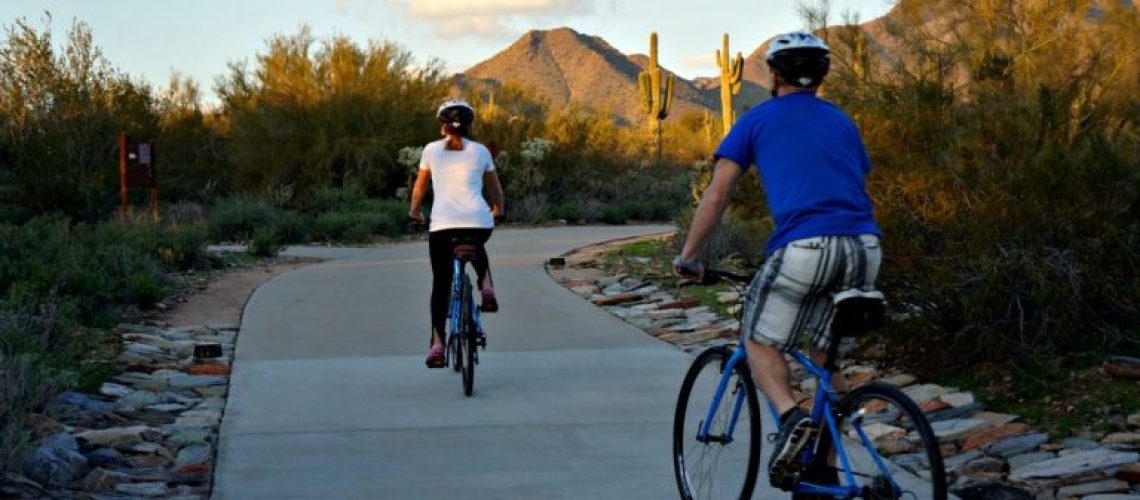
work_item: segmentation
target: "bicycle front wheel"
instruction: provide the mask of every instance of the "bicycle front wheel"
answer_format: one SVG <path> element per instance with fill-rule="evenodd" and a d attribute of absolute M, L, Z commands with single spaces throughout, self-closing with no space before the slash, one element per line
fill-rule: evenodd
<path fill-rule="evenodd" d="M 675 477 L 682 499 L 706 499 L 749 498 L 755 486 L 760 455 L 761 437 L 761 418 L 758 398 L 746 364 L 742 362 L 727 366 L 733 351 L 725 346 L 707 349 L 695 359 L 684 379 L 676 406 L 673 437 L 673 453 Z M 714 401 L 718 386 L 723 376 L 727 378 L 725 389 L 719 401 Z M 706 436 L 700 433 L 711 408 L 715 409 Z"/>
<path fill-rule="evenodd" d="M 895 386 L 881 383 L 872 383 L 857 388 L 841 399 L 838 405 L 839 417 L 837 424 L 844 440 L 844 445 L 851 462 L 851 471 L 864 493 L 863 498 L 892 499 L 943 500 L 947 498 L 945 472 L 939 444 L 924 414 L 913 401 Z M 840 481 L 846 481 L 840 471 Z"/>
<path fill-rule="evenodd" d="M 468 277 L 464 274 L 461 290 L 460 315 L 459 322 L 461 333 L 456 340 L 457 346 L 461 346 L 457 352 L 457 359 L 462 359 L 461 373 L 464 392 L 465 396 L 471 396 L 473 392 L 475 363 L 476 335 L 474 331 L 474 321 L 472 315 L 473 302 L 472 295 L 472 288 Z"/>

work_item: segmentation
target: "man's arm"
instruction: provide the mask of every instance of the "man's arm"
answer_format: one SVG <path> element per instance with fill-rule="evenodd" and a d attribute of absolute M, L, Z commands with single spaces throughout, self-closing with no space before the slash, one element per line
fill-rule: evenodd
<path fill-rule="evenodd" d="M 713 177 L 702 197 L 692 221 L 680 258 L 683 263 L 695 262 L 703 250 L 710 236 L 716 228 L 731 199 L 731 195 L 736 183 L 745 170 L 732 160 L 723 157 L 717 160 Z"/>
<path fill-rule="evenodd" d="M 411 205 L 409 211 L 409 216 L 414 219 L 421 221 L 423 220 L 423 216 L 421 212 L 421 207 L 431 176 L 431 169 L 419 169 L 411 195 Z"/>
<path fill-rule="evenodd" d="M 492 215 L 495 217 L 502 217 L 504 208 L 504 195 L 500 181 L 495 171 L 485 172 L 483 177 L 484 185 L 488 192 L 490 198 Z"/>

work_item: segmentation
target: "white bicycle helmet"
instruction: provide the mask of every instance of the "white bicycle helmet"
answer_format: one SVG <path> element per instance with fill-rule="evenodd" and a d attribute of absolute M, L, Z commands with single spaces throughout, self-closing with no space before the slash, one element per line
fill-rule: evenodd
<path fill-rule="evenodd" d="M 824 41 L 811 33 L 801 32 L 792 32 L 779 35 L 772 40 L 767 51 L 766 60 L 769 66 L 778 71 L 783 82 L 796 87 L 809 87 L 818 86 L 829 70 L 830 60 L 830 49 Z"/>
<path fill-rule="evenodd" d="M 468 126 L 474 121 L 475 115 L 475 110 L 469 103 L 462 99 L 452 98 L 444 101 L 439 107 L 437 111 L 437 117 L 441 123 L 446 123 L 458 128 L 464 126 Z"/>

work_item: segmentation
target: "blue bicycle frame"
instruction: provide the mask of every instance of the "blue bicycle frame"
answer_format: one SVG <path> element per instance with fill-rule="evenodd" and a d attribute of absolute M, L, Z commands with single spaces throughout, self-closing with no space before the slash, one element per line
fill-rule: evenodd
<path fill-rule="evenodd" d="M 453 274 L 451 300 L 449 319 L 449 336 L 459 336 L 463 331 L 464 325 L 459 324 L 462 290 L 462 274 L 464 271 L 464 262 L 457 257 L 453 259 Z M 481 320 L 480 313 L 474 302 L 473 294 L 468 297 L 473 322 L 476 327 L 475 333 L 480 335 L 484 332 Z"/>
<path fill-rule="evenodd" d="M 797 483 L 793 493 L 828 495 L 838 498 L 853 498 L 863 493 L 863 488 L 856 483 L 846 451 L 832 411 L 838 403 L 838 395 L 831 385 L 831 373 L 819 367 L 800 351 L 794 351 L 790 354 L 818 380 L 811 416 L 815 422 L 824 422 L 832 438 L 832 442 L 845 474 L 846 486 L 827 486 L 805 482 Z M 742 340 L 727 362 L 718 383 L 712 403 L 699 430 L 698 442 L 710 442 L 709 430 L 737 363 L 748 362 L 745 347 Z M 853 427 L 884 477 L 888 478 L 894 488 L 902 490 L 891 474 L 889 468 L 877 452 L 872 442 L 862 428 L 862 414 L 850 415 Z M 747 395 L 739 391 L 733 406 L 732 415 L 726 435 L 716 440 L 727 443 L 732 442 L 736 424 Z M 810 447 L 804 451 L 803 463 L 809 463 L 814 457 L 817 450 Z M 775 422 L 779 422 L 779 411 L 768 401 L 768 406 Z"/>

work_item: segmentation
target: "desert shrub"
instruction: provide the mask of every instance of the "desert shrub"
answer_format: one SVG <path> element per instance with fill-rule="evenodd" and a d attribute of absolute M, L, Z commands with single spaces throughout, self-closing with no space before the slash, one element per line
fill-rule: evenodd
<path fill-rule="evenodd" d="M 249 243 L 248 252 L 252 255 L 260 257 L 272 257 L 277 255 L 282 248 L 282 244 L 280 236 L 276 228 L 272 226 L 264 226 L 256 229 Z"/>
<path fill-rule="evenodd" d="M 626 223 L 628 219 L 628 216 L 623 205 L 610 203 L 603 206 L 599 215 L 599 221 L 608 224 L 612 224 L 621 225 Z"/>
<path fill-rule="evenodd" d="M 903 1 L 883 23 L 884 33 L 900 42 L 892 58 L 868 57 L 866 33 L 851 26 L 822 31 L 835 52 L 826 94 L 858 121 L 875 166 L 868 185 L 885 235 L 881 283 L 896 309 L 910 319 L 890 326 L 891 346 L 907 355 L 894 357 L 918 372 L 954 373 L 966 366 L 1000 366 L 1047 359 L 1050 366 L 1086 365 L 1110 352 L 1140 354 L 1140 238 L 1140 126 L 1134 118 L 1140 107 L 1140 70 L 1129 58 L 1140 45 L 1135 7 L 1082 2 L 1029 9 L 1018 3 L 991 2 L 974 9 L 940 11 L 937 28 L 923 22 L 942 2 Z M 1048 49 L 1024 51 L 1030 45 Z"/>
<path fill-rule="evenodd" d="M 208 222 L 211 237 L 218 241 L 245 241 L 251 238 L 256 230 L 261 227 L 270 227 L 276 224 L 280 216 L 279 210 L 264 200 L 246 195 L 236 195 L 218 201 L 209 209 Z"/>
<path fill-rule="evenodd" d="M 26 418 L 30 414 L 41 409 L 51 397 L 74 383 L 76 377 L 73 372 L 53 368 L 44 362 L 40 355 L 29 353 L 10 353 L 0 348 L 0 400 L 5 401 L 0 407 L 0 471 L 9 471 L 16 467 L 20 459 L 29 446 L 31 437 L 26 424 Z"/>
<path fill-rule="evenodd" d="M 161 217 L 163 224 L 171 226 L 194 225 L 205 224 L 205 212 L 201 204 L 191 202 L 179 202 L 161 207 Z"/>
<path fill-rule="evenodd" d="M 366 208 L 369 203 L 369 199 L 361 188 L 353 186 L 339 188 L 333 187 L 325 187 L 317 189 L 302 199 L 299 203 L 299 207 L 302 212 L 312 214 L 317 214 L 331 212 L 360 211 Z"/>
<path fill-rule="evenodd" d="M 281 243 L 289 244 L 294 243 L 307 243 L 312 241 L 314 218 L 308 214 L 304 214 L 292 211 L 281 212 L 275 226 L 277 236 Z"/>
<path fill-rule="evenodd" d="M 549 218 L 556 220 L 564 220 L 569 224 L 575 224 L 583 219 L 583 212 L 581 206 L 576 202 L 570 200 L 559 205 L 550 207 Z"/>
<path fill-rule="evenodd" d="M 709 239 L 703 256 L 704 260 L 714 267 L 720 266 L 731 260 L 754 272 L 764 261 L 764 246 L 774 226 L 770 218 L 761 218 L 750 212 L 730 208 L 725 214 L 717 228 Z M 672 242 L 674 251 L 680 253 L 696 209 L 688 208 L 680 213 L 677 222 L 679 230 Z"/>

